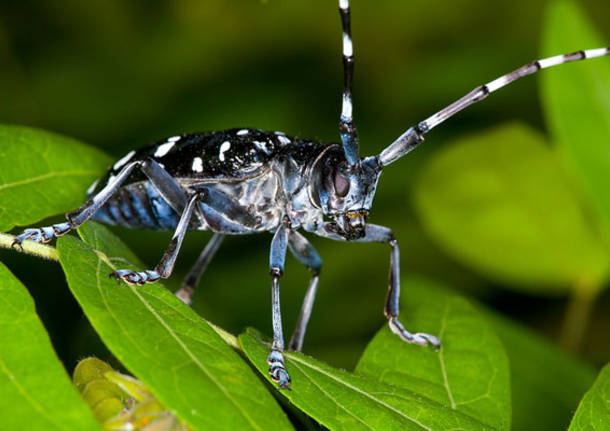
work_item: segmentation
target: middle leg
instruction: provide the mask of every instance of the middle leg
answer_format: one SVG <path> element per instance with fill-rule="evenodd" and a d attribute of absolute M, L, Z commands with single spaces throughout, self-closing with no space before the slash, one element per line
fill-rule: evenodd
<path fill-rule="evenodd" d="M 312 310 L 317 290 L 321 265 L 321 260 L 317 252 L 305 237 L 295 231 L 290 231 L 288 246 L 295 257 L 304 264 L 305 264 L 312 274 L 306 294 L 304 298 L 297 324 L 288 346 L 288 350 L 300 352 L 302 349 L 305 334 Z"/>
<path fill-rule="evenodd" d="M 184 280 L 180 289 L 174 294 L 187 305 L 192 305 L 192 297 L 196 286 L 198 285 L 202 275 L 219 248 L 225 235 L 220 233 L 215 233 L 206 246 Z"/>

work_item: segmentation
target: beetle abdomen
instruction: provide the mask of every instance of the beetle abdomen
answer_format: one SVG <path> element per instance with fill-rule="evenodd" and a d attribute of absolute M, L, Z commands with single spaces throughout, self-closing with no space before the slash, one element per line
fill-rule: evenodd
<path fill-rule="evenodd" d="M 96 212 L 92 219 L 111 225 L 118 225 L 130 228 L 138 228 L 158 230 L 173 230 L 177 227 L 179 216 L 160 195 L 156 188 L 148 182 L 138 182 L 121 187 L 118 192 L 107 201 L 105 205 Z"/>

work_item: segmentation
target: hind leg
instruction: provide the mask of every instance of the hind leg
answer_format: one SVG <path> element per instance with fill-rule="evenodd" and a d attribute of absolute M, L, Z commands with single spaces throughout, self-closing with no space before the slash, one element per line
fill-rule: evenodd
<path fill-rule="evenodd" d="M 202 252 L 184 280 L 181 288 L 174 294 L 187 305 L 192 305 L 192 297 L 196 286 L 198 285 L 202 275 L 219 248 L 225 235 L 220 233 L 215 233 Z"/>
<path fill-rule="evenodd" d="M 124 166 L 114 178 L 99 192 L 78 209 L 65 215 L 68 222 L 61 223 L 46 227 L 26 229 L 14 239 L 12 246 L 20 246 L 24 240 L 30 240 L 41 243 L 49 243 L 53 238 L 63 235 L 80 226 L 92 217 L 110 198 L 135 169 L 140 169 L 147 177 L 172 208 L 180 214 L 186 205 L 186 195 L 175 179 L 156 162 L 151 159 L 147 159 L 132 162 Z"/>

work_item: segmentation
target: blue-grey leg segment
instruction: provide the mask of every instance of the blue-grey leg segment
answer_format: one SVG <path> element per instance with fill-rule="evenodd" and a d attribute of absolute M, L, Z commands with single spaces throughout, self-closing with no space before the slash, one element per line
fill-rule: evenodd
<path fill-rule="evenodd" d="M 189 199 L 188 203 L 181 216 L 180 220 L 170 243 L 159 264 L 152 270 L 148 270 L 137 272 L 126 269 L 117 270 L 111 273 L 111 277 L 120 278 L 131 284 L 143 284 L 147 282 L 154 282 L 161 278 L 168 278 L 173 270 L 175 263 L 177 257 L 190 222 L 197 202 L 200 197 L 198 192 Z"/>
<path fill-rule="evenodd" d="M 399 313 L 400 285 L 400 275 L 399 248 L 391 230 L 385 227 L 376 225 L 368 224 L 366 227 L 366 233 L 364 237 L 356 241 L 361 242 L 375 242 L 388 243 L 391 248 L 391 255 L 389 281 L 389 288 L 385 306 L 384 313 L 389 322 L 389 326 L 392 331 L 399 336 L 406 342 L 421 345 L 428 345 L 436 348 L 440 348 L 440 340 L 435 336 L 423 333 L 412 333 L 406 330 L 398 319 Z"/>
<path fill-rule="evenodd" d="M 181 214 L 186 204 L 186 197 L 182 189 L 175 179 L 170 175 L 157 163 L 152 158 L 141 161 L 135 161 L 125 165 L 113 179 L 101 190 L 78 209 L 66 214 L 67 222 L 62 223 L 47 227 L 27 229 L 13 241 L 13 245 L 19 245 L 26 239 L 45 243 L 51 241 L 54 237 L 63 235 L 77 228 L 92 217 L 120 187 L 123 182 L 127 179 L 134 169 L 139 168 L 147 177 L 161 195 L 174 209 L 179 208 Z"/>
<path fill-rule="evenodd" d="M 276 232 L 271 243 L 270 258 L 270 274 L 272 278 L 272 315 L 273 337 L 272 350 L 267 359 L 268 364 L 270 365 L 269 372 L 273 381 L 277 382 L 281 389 L 289 388 L 290 384 L 290 378 L 285 368 L 285 364 L 283 355 L 284 345 L 280 305 L 280 301 L 279 280 L 283 272 L 289 232 L 289 227 L 282 223 Z"/>
<path fill-rule="evenodd" d="M 197 189 L 201 192 L 200 207 L 203 217 L 211 230 L 225 234 L 247 234 L 252 233 L 251 228 L 257 224 L 256 219 L 248 212 L 233 198 L 224 193 L 213 188 L 213 187 L 204 186 Z"/>
<path fill-rule="evenodd" d="M 316 294 L 319 281 L 319 274 L 321 267 L 321 260 L 318 254 L 314 248 L 305 237 L 295 231 L 290 231 L 288 241 L 289 248 L 295 257 L 304 264 L 305 264 L 312 274 L 307 291 L 305 295 L 296 327 L 289 343 L 288 350 L 301 352 L 307 327 L 311 314 Z"/>
<path fill-rule="evenodd" d="M 211 238 L 184 280 L 181 288 L 174 294 L 187 305 L 192 305 L 192 299 L 195 287 L 199 284 L 201 277 L 220 246 L 225 235 L 216 232 Z"/>
<path fill-rule="evenodd" d="M 66 214 L 67 222 L 47 227 L 27 229 L 14 240 L 12 246 L 16 245 L 20 246 L 23 241 L 27 239 L 32 241 L 46 243 L 50 241 L 55 237 L 65 234 L 81 225 L 91 217 L 112 196 L 133 170 L 142 163 L 138 162 L 133 162 L 125 166 L 114 179 L 107 184 L 100 192 L 90 199 L 76 211 Z"/>
<path fill-rule="evenodd" d="M 158 163 L 152 159 L 148 158 L 141 166 L 141 170 L 150 180 L 161 196 L 171 207 L 177 214 L 182 214 L 188 202 L 187 197 L 183 189 L 176 180 Z"/>
<path fill-rule="evenodd" d="M 121 185 L 129 176 L 135 168 L 139 168 L 142 164 L 142 161 L 135 161 L 124 166 L 115 178 L 108 182 L 104 188 L 78 209 L 65 215 L 71 225 L 71 228 L 74 229 L 81 225 L 92 217 L 98 209 L 102 207 L 109 198 L 118 190 Z"/>
<path fill-rule="evenodd" d="M 391 230 L 386 227 L 370 224 L 366 224 L 364 237 L 354 240 L 357 242 L 377 242 L 390 244 L 391 249 L 391 253 L 389 283 L 389 287 L 384 310 L 384 313 L 388 320 L 390 329 L 399 336 L 406 342 L 421 345 L 429 345 L 440 349 L 440 340 L 435 336 L 423 333 L 412 333 L 406 330 L 398 319 L 399 313 L 400 283 L 399 248 Z M 333 223 L 326 223 L 315 232 L 320 236 L 332 239 L 345 241 L 345 239 L 336 233 Z"/>
<path fill-rule="evenodd" d="M 234 198 L 221 191 L 218 190 L 213 187 L 204 186 L 196 189 L 203 191 L 202 197 L 201 201 L 211 208 L 213 208 L 222 214 L 225 218 L 242 226 L 253 227 L 257 224 L 257 220 L 252 214 L 245 210 L 243 206 Z"/>

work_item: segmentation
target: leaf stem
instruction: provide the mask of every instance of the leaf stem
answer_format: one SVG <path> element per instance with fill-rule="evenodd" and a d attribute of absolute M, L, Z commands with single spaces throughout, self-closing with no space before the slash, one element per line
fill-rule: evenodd
<path fill-rule="evenodd" d="M 564 319 L 560 342 L 565 349 L 572 352 L 577 352 L 580 348 L 589 325 L 594 303 L 599 291 L 597 284 L 586 281 L 581 281 L 574 286 L 565 314 Z"/>
<path fill-rule="evenodd" d="M 16 237 L 13 235 L 5 233 L 0 233 L 0 247 L 17 250 L 28 254 L 51 260 L 58 261 L 59 259 L 57 251 L 54 247 L 27 240 L 23 242 L 21 247 L 12 247 L 13 242 Z"/>

